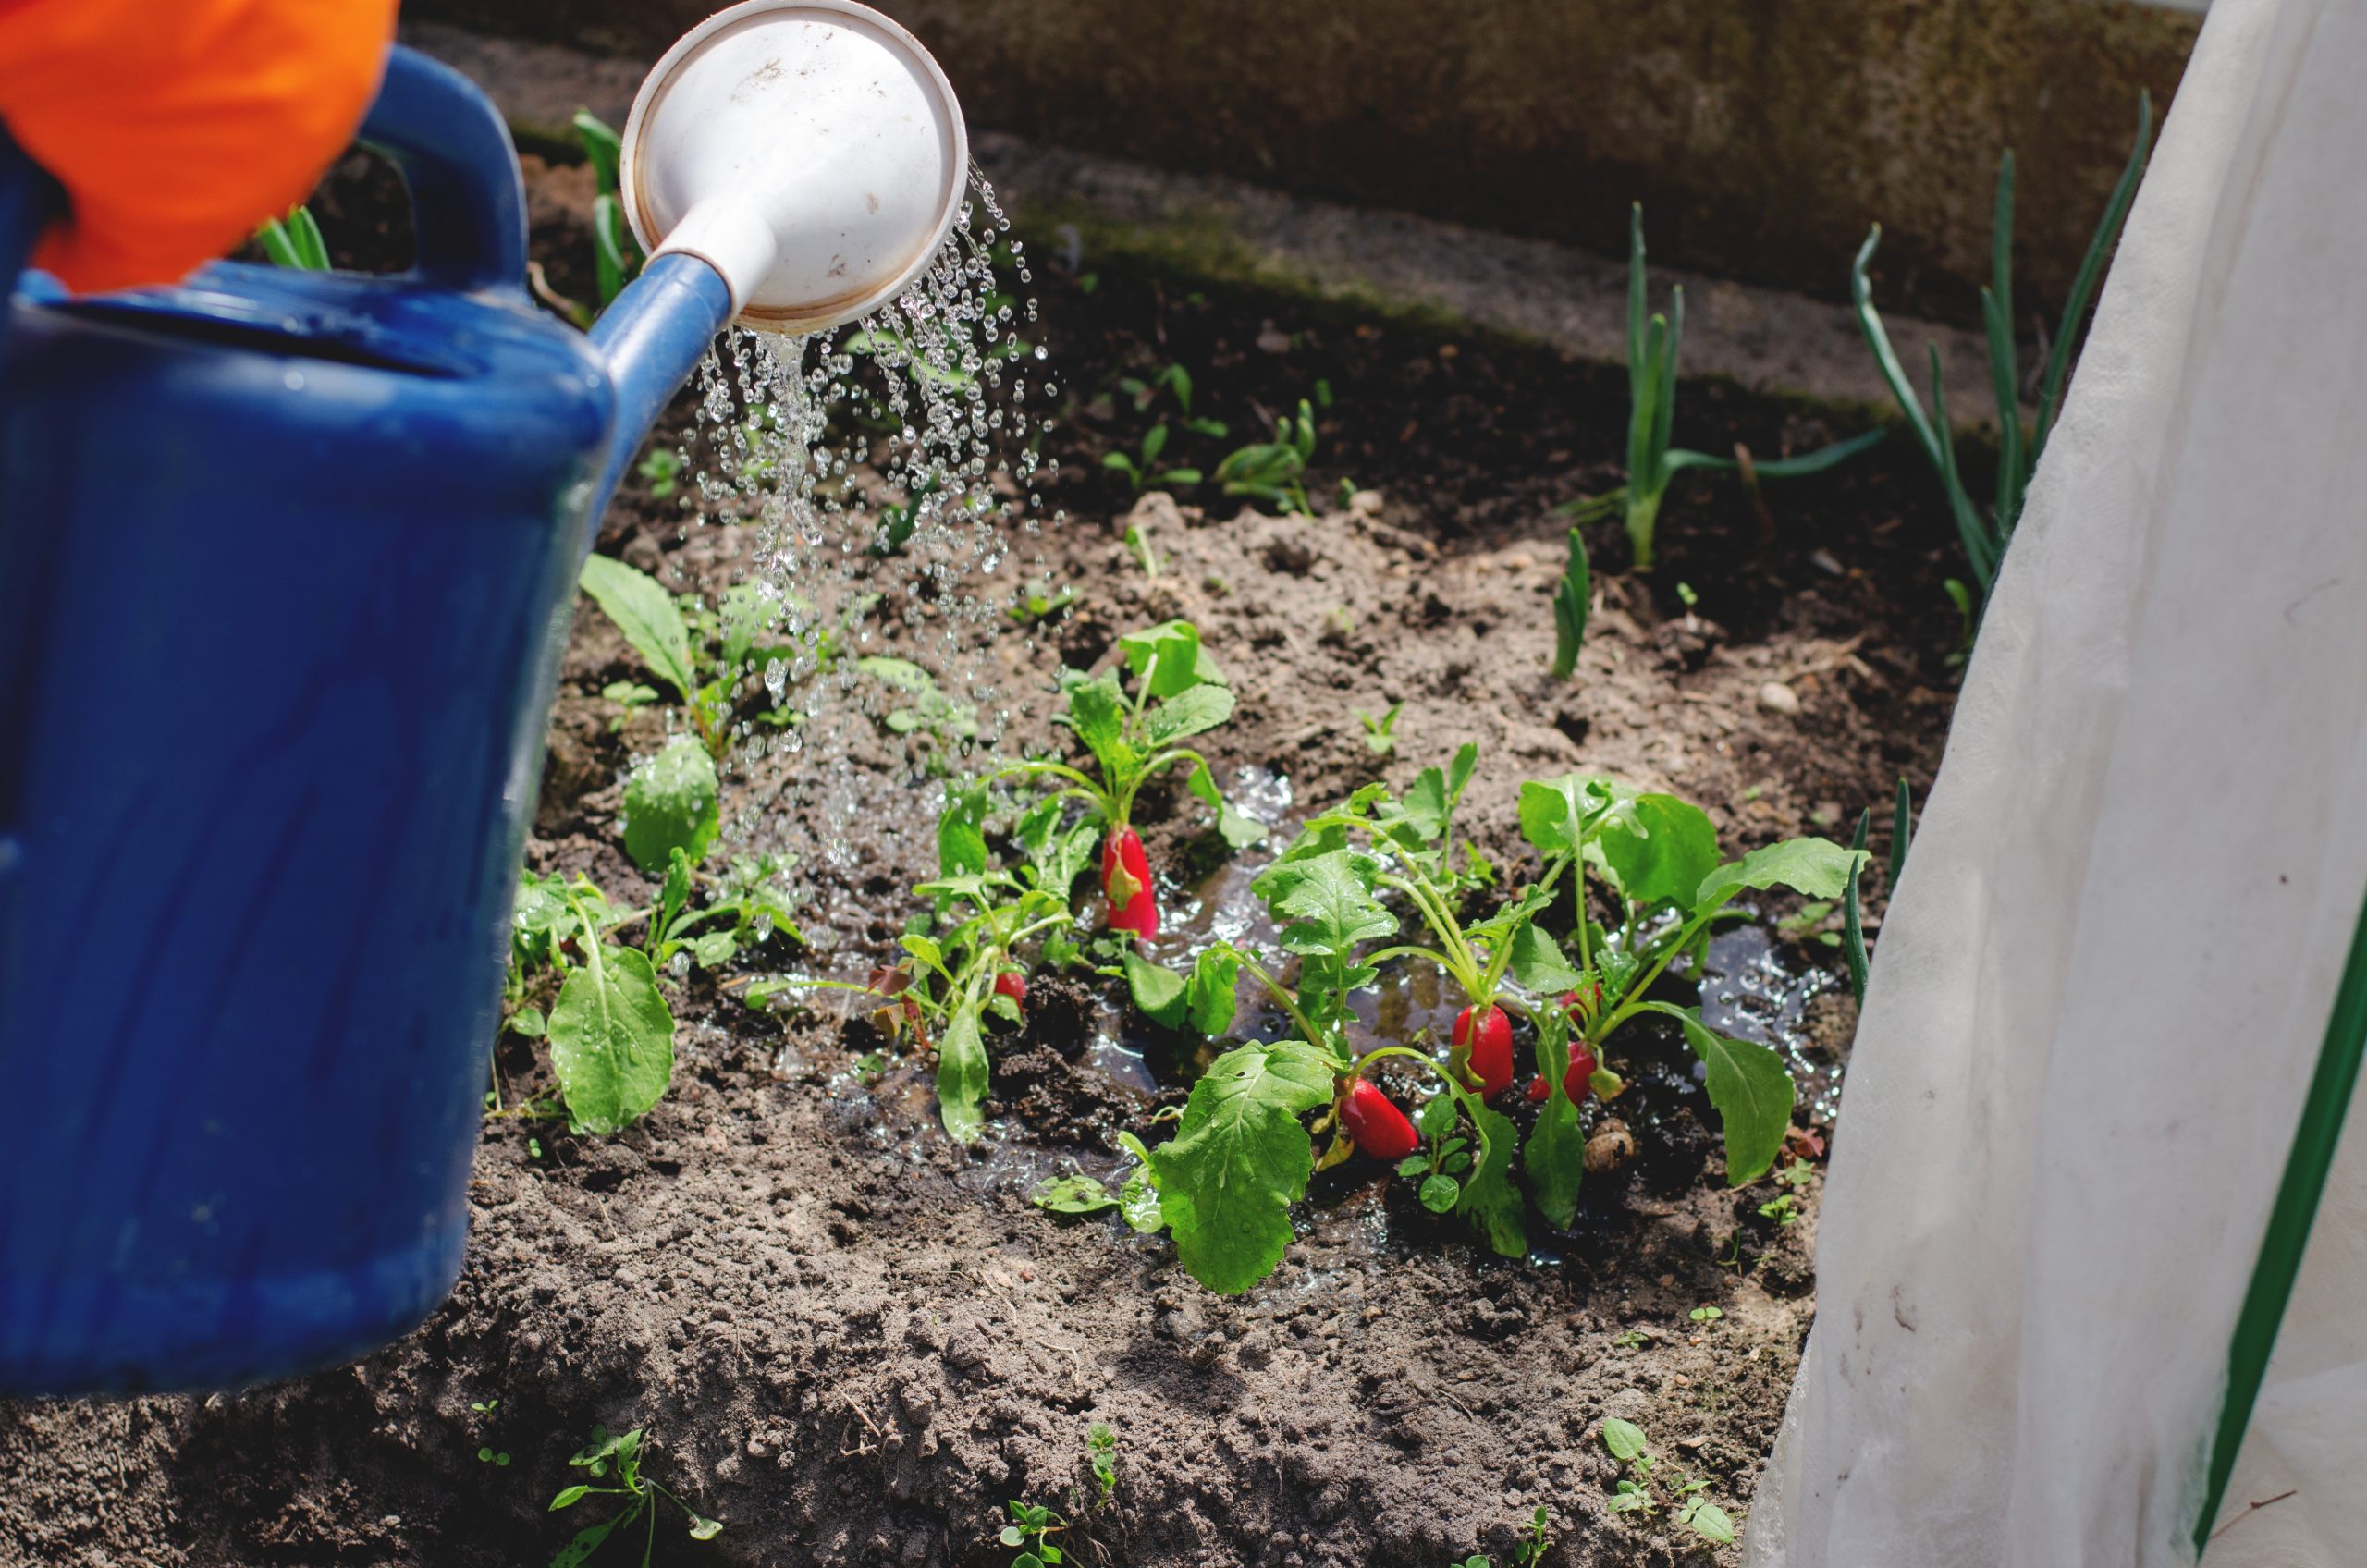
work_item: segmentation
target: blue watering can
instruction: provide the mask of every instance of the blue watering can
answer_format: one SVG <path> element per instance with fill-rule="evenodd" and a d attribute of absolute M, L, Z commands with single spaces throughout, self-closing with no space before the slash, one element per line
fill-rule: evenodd
<path fill-rule="evenodd" d="M 0 284 L 18 279 L 0 337 L 0 1395 L 232 1387 L 350 1359 L 415 1326 L 455 1281 L 517 876 L 577 574 L 614 483 L 665 403 L 734 315 L 794 331 L 852 319 L 902 291 L 941 243 L 966 190 L 967 145 L 943 74 L 903 31 L 847 0 L 754 0 L 694 29 L 650 76 L 625 133 L 623 204 L 653 259 L 585 339 L 534 309 L 525 293 L 523 194 L 510 139 L 491 104 L 461 76 L 399 47 L 361 134 L 402 167 L 415 205 L 416 268 L 390 278 L 215 263 L 177 287 L 74 300 L 22 265 L 54 204 L 54 189 L 0 133 Z"/>

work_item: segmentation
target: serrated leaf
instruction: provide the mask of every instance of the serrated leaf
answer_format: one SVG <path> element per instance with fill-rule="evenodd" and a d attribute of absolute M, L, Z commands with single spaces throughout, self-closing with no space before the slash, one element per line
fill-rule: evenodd
<path fill-rule="evenodd" d="M 1048 1211 L 1065 1215 L 1086 1216 L 1119 1207 L 1120 1200 L 1109 1193 L 1101 1182 L 1089 1175 L 1080 1173 L 1046 1181 L 1038 1184 L 1030 1194 L 1030 1202 Z"/>
<path fill-rule="evenodd" d="M 1087 817 L 1054 839 L 1048 853 L 1033 862 L 1038 888 L 1067 901 L 1076 878 L 1094 864 L 1099 853 L 1101 829 L 1097 821 Z"/>
<path fill-rule="evenodd" d="M 586 558 L 579 578 L 580 587 L 590 595 L 652 671 L 672 685 L 685 703 L 691 701 L 696 686 L 688 629 L 674 598 L 654 578 L 613 557 L 593 555 Z"/>
<path fill-rule="evenodd" d="M 1845 896 L 1852 868 L 1871 858 L 1864 852 L 1846 850 L 1819 836 L 1784 840 L 1749 852 L 1737 862 L 1717 866 L 1701 883 L 1692 900 L 1696 910 L 1721 901 L 1746 888 L 1766 889 L 1783 885 L 1815 899 L 1838 900 Z"/>
<path fill-rule="evenodd" d="M 1075 682 L 1067 688 L 1066 722 L 1101 765 L 1106 781 L 1114 781 L 1132 771 L 1139 760 L 1124 737 L 1127 704 L 1114 675 L 1106 672 L 1093 679 Z"/>
<path fill-rule="evenodd" d="M 1230 847 L 1237 851 L 1250 847 L 1262 840 L 1269 831 L 1266 824 L 1237 810 L 1222 795 L 1204 762 L 1195 766 L 1187 779 L 1187 789 L 1217 813 L 1219 832 Z M 1196 690 L 1219 690 L 1215 688 L 1200 688 Z"/>
<path fill-rule="evenodd" d="M 1695 1013 L 1667 1003 L 1654 1002 L 1645 1006 L 1680 1022 L 1688 1045 L 1705 1063 L 1707 1094 L 1722 1119 L 1730 1187 L 1742 1185 L 1769 1170 L 1780 1150 L 1796 1104 L 1797 1087 L 1781 1056 L 1767 1047 L 1723 1035 L 1702 1025 Z"/>
<path fill-rule="evenodd" d="M 651 960 L 642 951 L 603 945 L 597 967 L 588 962 L 570 974 L 547 1019 L 551 1060 L 573 1126 L 600 1135 L 618 1132 L 655 1107 L 668 1087 L 674 1060 L 672 1014 L 657 987 Z"/>
<path fill-rule="evenodd" d="M 1634 1424 L 1619 1418 L 1606 1417 L 1602 1424 L 1602 1439 L 1605 1448 L 1623 1464 L 1631 1464 L 1643 1457 L 1649 1452 L 1648 1441 L 1643 1431 Z"/>
<path fill-rule="evenodd" d="M 1344 956 L 1357 942 L 1387 936 L 1398 930 L 1398 921 L 1373 895 L 1381 863 L 1371 854 L 1340 849 L 1306 859 L 1280 861 L 1259 875 L 1252 884 L 1252 892 L 1267 901 L 1277 921 L 1284 925 L 1279 941 L 1285 949 L 1296 953 Z"/>
<path fill-rule="evenodd" d="M 1576 989 L 1585 977 L 1569 962 L 1554 938 L 1528 918 L 1514 928 L 1508 969 L 1521 986 L 1533 992 L 1557 994 Z"/>
<path fill-rule="evenodd" d="M 1218 727 L 1230 720 L 1234 709 L 1234 698 L 1229 688 L 1209 684 L 1194 686 L 1152 707 L 1145 717 L 1144 735 L 1148 744 L 1158 748 Z"/>
<path fill-rule="evenodd" d="M 1313 1169 L 1311 1141 L 1297 1117 L 1331 1102 L 1334 1066 L 1324 1054 L 1301 1041 L 1245 1046 L 1220 1056 L 1194 1086 L 1175 1138 L 1152 1152 L 1163 1212 L 1185 1269 L 1208 1289 L 1227 1294 L 1244 1292 L 1276 1268 L 1294 1235 L 1288 1208 L 1303 1195 Z"/>
<path fill-rule="evenodd" d="M 712 756 L 695 737 L 680 736 L 628 777 L 623 792 L 625 849 L 644 872 L 658 872 L 667 866 L 674 851 L 681 850 L 693 865 L 702 862 L 720 833 L 718 783 Z"/>
<path fill-rule="evenodd" d="M 1122 964 L 1134 1003 L 1140 1011 L 1167 1029 L 1181 1029 L 1186 1021 L 1186 983 L 1184 978 L 1131 949 L 1122 954 Z"/>
<path fill-rule="evenodd" d="M 1509 1120 L 1486 1106 L 1478 1096 L 1459 1088 L 1453 1091 L 1478 1130 L 1478 1152 L 1472 1170 L 1465 1177 L 1455 1209 L 1476 1228 L 1499 1255 L 1511 1257 L 1526 1256 L 1527 1245 L 1520 1194 L 1510 1181 L 1510 1167 L 1517 1138 Z"/>
<path fill-rule="evenodd" d="M 1609 875 L 1630 903 L 1646 907 L 1664 901 L 1688 907 L 1697 890 L 1720 862 L 1715 828 L 1709 816 L 1697 806 L 1669 794 L 1637 794 L 1603 816 L 1592 840 Z"/>
<path fill-rule="evenodd" d="M 1187 988 L 1186 1015 L 1192 1031 L 1212 1039 L 1222 1035 L 1233 1023 L 1237 1005 L 1237 984 L 1240 966 L 1239 954 L 1225 947 L 1204 949 L 1196 958 Z"/>
<path fill-rule="evenodd" d="M 1556 1229 L 1567 1231 L 1575 1223 L 1584 1175 L 1584 1134 L 1577 1109 L 1562 1086 L 1570 1061 L 1565 1025 L 1553 1023 L 1550 1014 L 1539 1031 L 1538 1048 L 1539 1071 L 1550 1086 L 1549 1097 L 1539 1112 L 1524 1150 L 1525 1171 L 1531 1194 L 1540 1212 Z"/>
<path fill-rule="evenodd" d="M 1148 694 L 1155 700 L 1170 699 L 1192 687 L 1205 683 L 1221 686 L 1229 683 L 1224 674 L 1203 650 L 1197 628 L 1186 620 L 1171 619 L 1162 624 L 1120 636 L 1119 646 L 1128 671 L 1139 681 L 1147 669 L 1153 671 Z"/>
<path fill-rule="evenodd" d="M 955 1007 L 939 1043 L 936 1083 L 941 1122 L 950 1137 L 960 1143 L 972 1143 L 983 1134 L 983 1106 L 988 1088 L 989 1068 L 976 1003 L 965 1001 Z"/>

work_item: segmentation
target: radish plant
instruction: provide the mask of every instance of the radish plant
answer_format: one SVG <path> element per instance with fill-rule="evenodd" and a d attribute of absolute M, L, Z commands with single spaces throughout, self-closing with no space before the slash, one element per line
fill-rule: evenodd
<path fill-rule="evenodd" d="M 1149 484 L 1196 485 L 1204 479 L 1201 470 L 1192 467 L 1157 468 L 1158 461 L 1165 449 L 1171 431 L 1164 420 L 1153 425 L 1142 437 L 1139 447 L 1139 459 L 1122 449 L 1110 451 L 1102 459 L 1103 466 L 1124 473 L 1132 490 L 1139 493 Z"/>
<path fill-rule="evenodd" d="M 2010 148 L 2002 156 L 1996 186 L 1993 234 L 1993 283 L 1980 291 L 2000 442 L 1996 488 L 1986 515 L 1972 499 L 1958 468 L 1937 345 L 1928 345 L 1932 403 L 1928 412 L 1908 381 L 1872 301 L 1868 269 L 1882 233 L 1875 224 L 1851 263 L 1850 285 L 1857 318 L 1878 368 L 1940 480 L 1981 596 L 1985 598 L 2019 517 L 2028 485 L 2055 423 L 2074 347 L 2105 263 L 2124 224 L 2150 152 L 2153 126 L 2150 94 L 2140 92 L 2137 135 L 2128 157 L 2071 285 L 2041 374 L 2034 419 L 2026 432 L 2021 416 L 2022 376 L 2015 337 L 2011 266 L 2015 165 Z"/>
<path fill-rule="evenodd" d="M 593 214 L 595 274 L 600 306 L 604 310 L 640 272 L 645 259 L 622 210 L 620 195 L 620 138 L 614 129 L 587 110 L 579 110 L 571 124 L 594 173 L 596 190 Z"/>
<path fill-rule="evenodd" d="M 1708 1096 L 1721 1121 L 1731 1185 L 1763 1174 L 1779 1153 L 1796 1099 L 1792 1076 L 1776 1051 L 1708 1029 L 1698 1014 L 1651 994 L 1671 966 L 1690 954 L 1697 971 L 1710 927 L 1744 891 L 1787 886 L 1811 897 L 1836 898 L 1862 856 L 1819 839 L 1791 839 L 1723 863 L 1707 815 L 1671 795 L 1636 792 L 1607 779 L 1574 775 L 1522 786 L 1521 833 L 1542 858 L 1542 873 L 1480 920 L 1465 921 L 1460 906 L 1495 876 L 1483 860 L 1454 855 L 1453 816 L 1477 762 L 1469 746 L 1447 768 L 1429 770 L 1402 802 L 1376 784 L 1315 818 L 1252 886 L 1281 928 L 1280 946 L 1298 962 L 1295 986 L 1286 986 L 1254 955 L 1220 945 L 1200 962 L 1252 974 L 1291 1021 L 1287 1036 L 1227 1050 L 1194 1086 L 1173 1139 L 1150 1152 L 1150 1177 L 1184 1267 L 1212 1291 L 1243 1292 L 1276 1268 L 1293 1235 L 1288 1211 L 1316 1170 L 1363 1151 L 1417 1181 L 1426 1207 L 1461 1215 L 1500 1254 L 1525 1255 L 1527 1202 L 1558 1228 L 1574 1223 L 1585 1163 L 1579 1102 L 1623 1092 L 1624 1081 L 1602 1063 L 1611 1039 L 1630 1022 L 1668 1017 L 1704 1065 Z M 1466 997 L 1445 1060 L 1408 1043 L 1355 1050 L 1347 1039 L 1351 994 L 1379 979 L 1380 965 L 1415 957 L 1436 964 Z M 1535 1030 L 1541 1108 L 1525 1144 L 1493 1104 L 1514 1079 L 1509 1011 L 1527 1015 Z M 1383 1063 L 1407 1064 L 1434 1081 L 1438 1090 L 1409 1117 L 1369 1075 Z M 1539 924 L 1566 879 L 1573 887 L 1572 954 Z M 1230 986 L 1211 990 L 1203 1032 L 1216 1035 L 1230 1023 Z M 1607 925 L 1594 919 L 1587 896 L 1590 876 L 1600 881 L 1615 913 Z M 1392 900 L 1410 909 L 1429 940 L 1403 940 Z"/>
<path fill-rule="evenodd" d="M 1824 471 L 1878 442 L 1885 433 L 1880 428 L 1798 457 L 1773 460 L 1721 457 L 1671 446 L 1684 312 L 1682 286 L 1673 290 L 1669 312 L 1647 314 L 1646 251 L 1640 202 L 1631 206 L 1630 270 L 1627 306 L 1627 346 L 1631 402 L 1625 484 L 1620 491 L 1565 508 L 1576 521 L 1622 511 L 1637 570 L 1653 569 L 1656 523 L 1667 491 L 1676 472 L 1690 468 L 1745 472 L 1752 479 L 1802 476 Z"/>
<path fill-rule="evenodd" d="M 669 1501 L 684 1515 L 692 1540 L 712 1540 L 724 1528 L 721 1521 L 703 1516 L 679 1495 L 642 1473 L 644 1432 L 639 1428 L 615 1436 L 595 1426 L 590 1441 L 568 1461 L 570 1466 L 585 1472 L 587 1481 L 564 1488 L 553 1499 L 547 1512 L 560 1512 L 589 1497 L 613 1497 L 624 1500 L 610 1518 L 582 1530 L 552 1560 L 551 1568 L 580 1568 L 615 1531 L 647 1518 L 643 1563 L 647 1564 L 653 1552 L 659 1499 Z"/>
<path fill-rule="evenodd" d="M 1026 759 L 1000 769 L 992 782 L 1019 778 L 1051 786 L 1053 799 L 1079 802 L 1102 832 L 1101 876 L 1110 927 L 1147 940 L 1159 933 L 1159 914 L 1156 884 L 1132 815 L 1140 791 L 1151 779 L 1171 769 L 1187 766 L 1186 788 L 1215 813 L 1220 834 L 1236 850 L 1262 839 L 1267 827 L 1227 803 L 1202 753 L 1179 742 L 1225 724 L 1233 711 L 1233 697 L 1224 673 L 1202 648 L 1197 630 L 1187 621 L 1172 620 L 1120 637 L 1120 668 L 1134 680 L 1130 696 L 1115 668 L 1094 676 L 1065 669 L 1061 676 L 1062 707 L 1053 719 L 1072 731 L 1092 757 L 1091 771 L 1049 758 Z"/>
<path fill-rule="evenodd" d="M 657 976 L 720 966 L 776 938 L 800 938 L 776 860 L 738 859 L 719 876 L 701 873 L 679 847 L 650 905 L 619 912 L 597 886 L 585 877 L 522 876 L 516 897 L 504 997 L 507 1028 L 522 1037 L 545 1039 L 572 1130 L 604 1134 L 619 1131 L 654 1108 L 669 1086 L 674 1059 L 674 1020 Z M 642 941 L 629 947 L 617 937 L 639 925 Z M 557 978 L 556 993 L 546 1011 L 537 1000 L 552 994 L 546 974 Z M 706 901 L 693 909 L 693 896 L 704 889 Z"/>

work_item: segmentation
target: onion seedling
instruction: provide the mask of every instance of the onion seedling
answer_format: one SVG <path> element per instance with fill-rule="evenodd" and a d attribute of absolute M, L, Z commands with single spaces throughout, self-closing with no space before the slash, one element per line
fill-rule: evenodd
<path fill-rule="evenodd" d="M 1851 296 L 1861 332 L 1915 438 L 1940 478 L 1970 570 L 1984 599 L 2020 516 L 2026 492 L 2055 423 L 2074 347 L 2106 260 L 2123 227 L 2150 152 L 2153 127 L 2150 93 L 2140 92 L 2138 135 L 2074 278 L 2041 374 L 2034 419 L 2026 433 L 2021 417 L 2021 374 L 2015 338 L 2011 268 L 2015 160 L 2010 148 L 2001 157 L 1995 196 L 1992 242 L 1993 282 L 1980 290 L 2000 441 L 1997 484 L 1986 516 L 1971 498 L 1957 464 L 1938 349 L 1928 344 L 1932 403 L 1928 412 L 1908 381 L 1872 301 L 1868 269 L 1882 234 L 1874 225 L 1850 266 Z"/>
<path fill-rule="evenodd" d="M 1572 503 L 1564 509 L 1576 521 L 1622 510 L 1637 570 L 1652 570 L 1657 517 L 1675 473 L 1689 467 L 1726 472 L 1745 471 L 1750 479 L 1797 477 L 1822 472 L 1877 443 L 1886 432 L 1880 428 L 1798 457 L 1769 460 L 1746 456 L 1724 458 L 1671 446 L 1679 355 L 1684 318 L 1682 287 L 1673 289 L 1669 312 L 1647 314 L 1646 251 L 1640 202 L 1631 205 L 1630 270 L 1627 304 L 1627 349 L 1631 399 L 1625 484 L 1622 489 L 1591 500 Z"/>

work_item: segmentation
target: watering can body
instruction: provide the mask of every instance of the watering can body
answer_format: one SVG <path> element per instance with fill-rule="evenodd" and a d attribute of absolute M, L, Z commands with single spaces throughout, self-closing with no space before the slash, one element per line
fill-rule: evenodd
<path fill-rule="evenodd" d="M 423 1318 L 460 1272 L 470 1170 L 549 704 L 592 524 L 650 424 L 737 311 L 792 331 L 852 320 L 895 298 L 931 264 L 966 195 L 968 145 L 950 84 L 915 39 L 854 0 L 743 0 L 688 33 L 645 82 L 624 136 L 623 197 L 652 260 L 584 338 L 539 312 L 526 297 L 523 191 L 506 127 L 460 75 L 399 47 L 361 136 L 394 156 L 411 187 L 418 263 L 404 277 L 373 277 L 215 264 L 180 286 L 79 300 L 29 278 L 0 312 L 0 1396 L 229 1387 L 313 1369 L 371 1350 Z M 0 129 L 0 289 L 15 280 L 43 221 L 42 182 Z"/>
<path fill-rule="evenodd" d="M 618 381 L 598 348 L 535 310 L 525 296 L 522 193 L 505 127 L 463 78 L 399 50 L 362 135 L 399 161 L 413 191 L 420 265 L 399 278 L 215 264 L 179 287 L 76 301 L 30 280 L 10 303 L 0 349 L 0 1394 L 233 1386 L 347 1359 L 419 1322 L 456 1280 L 521 845 L 533 807 L 550 697 L 595 492 L 643 428 L 619 429 Z M 717 284 L 665 325 L 677 380 L 730 306 Z M 644 425 L 673 384 L 628 387 Z"/>

